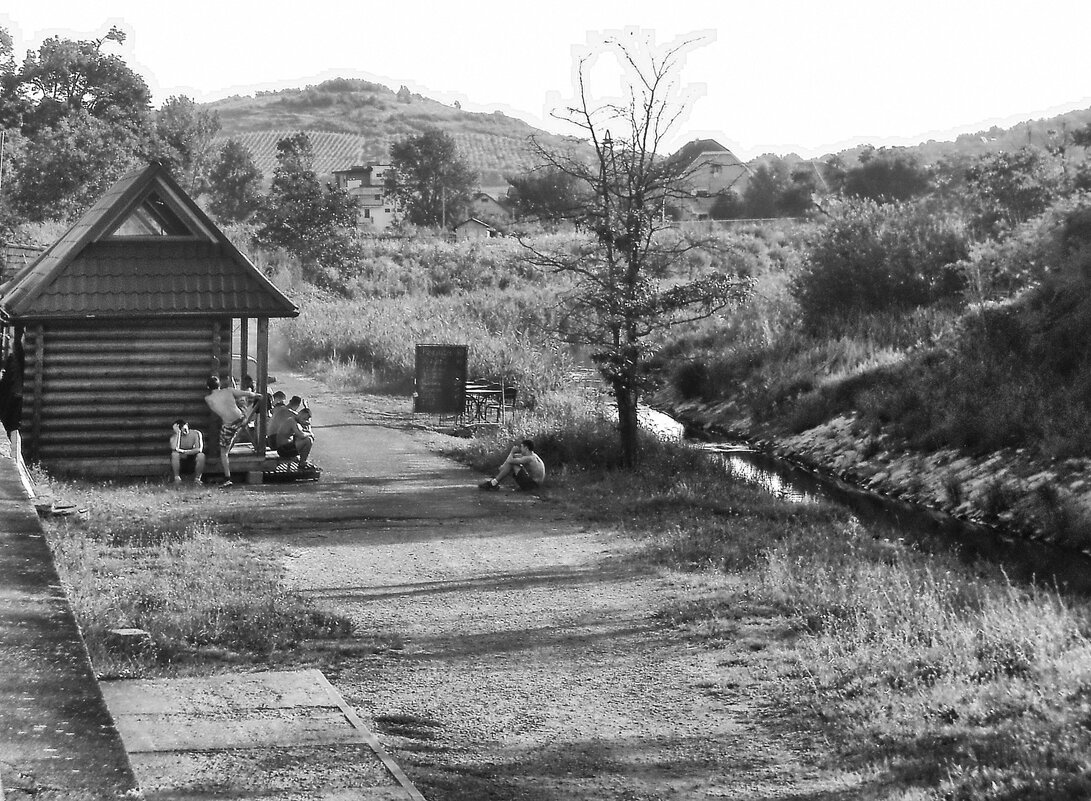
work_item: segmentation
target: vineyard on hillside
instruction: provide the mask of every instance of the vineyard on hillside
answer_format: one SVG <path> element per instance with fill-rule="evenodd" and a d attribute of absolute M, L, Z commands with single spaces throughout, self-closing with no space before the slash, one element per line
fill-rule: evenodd
<path fill-rule="evenodd" d="M 496 187 L 505 184 L 504 176 L 538 166 L 529 138 L 534 137 L 552 151 L 580 149 L 580 140 L 544 132 L 517 118 L 499 112 L 487 113 L 471 112 L 418 95 L 401 95 L 382 85 L 354 79 L 331 79 L 315 86 L 227 98 L 207 105 L 219 117 L 222 127 L 219 139 L 235 138 L 247 146 L 269 182 L 275 165 L 276 143 L 285 136 L 302 130 L 308 133 L 314 146 L 316 171 L 322 176 L 353 165 L 388 161 L 391 144 L 435 126 L 452 136 L 471 167 L 478 172 L 481 187 Z"/>
<path fill-rule="evenodd" d="M 528 143 L 495 134 L 472 132 L 454 132 L 453 136 L 463 156 L 478 173 L 480 186 L 498 186 L 504 184 L 504 175 L 525 171 L 537 165 L 535 157 Z M 356 134 L 307 130 L 314 149 L 316 172 L 321 176 L 329 176 L 335 170 L 368 163 L 381 163 L 389 160 L 390 147 L 398 138 L 390 135 L 372 137 Z M 235 133 L 229 137 L 239 141 L 249 149 L 256 164 L 269 182 L 276 164 L 276 145 L 279 140 L 298 131 L 290 130 Z M 228 136 L 222 135 L 218 139 L 227 140 Z"/>

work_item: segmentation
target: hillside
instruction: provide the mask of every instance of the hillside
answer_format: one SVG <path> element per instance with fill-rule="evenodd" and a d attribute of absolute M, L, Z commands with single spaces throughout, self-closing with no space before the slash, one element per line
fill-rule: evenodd
<path fill-rule="evenodd" d="M 546 148 L 562 150 L 578 146 L 578 139 L 543 132 L 520 120 L 495 112 L 491 114 L 468 112 L 404 90 L 396 93 L 384 85 L 353 79 L 333 79 L 311 87 L 258 93 L 254 96 L 236 96 L 205 105 L 219 115 L 222 128 L 218 139 L 236 138 L 245 144 L 268 179 L 275 165 L 276 141 L 294 131 L 307 131 L 315 147 L 316 171 L 324 177 L 336 169 L 363 163 L 387 161 L 392 142 L 420 133 L 429 126 L 436 126 L 453 136 L 465 158 L 479 174 L 481 187 L 504 185 L 504 175 L 523 171 L 538 164 L 528 140 L 533 136 Z"/>
<path fill-rule="evenodd" d="M 938 164 L 945 161 L 955 161 L 974 158 L 1003 151 L 1012 152 L 1029 145 L 1045 149 L 1057 148 L 1063 142 L 1070 146 L 1073 131 L 1091 125 L 1091 109 L 1080 109 L 1051 117 L 1025 120 L 1009 128 L 993 126 L 988 129 L 958 135 L 954 140 L 929 140 L 922 143 L 901 148 L 917 157 L 922 164 Z M 846 165 L 856 165 L 866 144 L 841 151 L 836 154 Z M 1072 148 L 1069 157 L 1078 160 L 1084 158 L 1079 148 Z"/>

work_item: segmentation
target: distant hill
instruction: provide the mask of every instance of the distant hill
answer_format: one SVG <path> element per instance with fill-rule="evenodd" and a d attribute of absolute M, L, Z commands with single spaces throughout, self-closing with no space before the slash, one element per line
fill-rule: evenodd
<path fill-rule="evenodd" d="M 403 89 L 397 93 L 384 85 L 356 79 L 334 79 L 306 88 L 257 93 L 253 96 L 235 96 L 205 105 L 219 115 L 222 127 L 218 139 L 236 138 L 246 145 L 269 181 L 275 162 L 277 140 L 296 131 L 307 131 L 314 146 L 316 171 L 324 177 L 336 170 L 363 163 L 389 161 L 390 144 L 434 126 L 453 136 L 466 160 L 478 173 L 481 187 L 504 186 L 504 175 L 523 171 L 538 165 L 528 141 L 532 135 L 549 149 L 564 150 L 581 147 L 579 139 L 551 134 L 497 111 L 491 114 L 464 111 Z"/>
<path fill-rule="evenodd" d="M 898 147 L 917 156 L 922 164 L 936 164 L 949 160 L 971 159 L 991 153 L 1016 151 L 1028 145 L 1044 148 L 1057 146 L 1064 136 L 1070 145 L 1072 131 L 1091 125 L 1091 109 L 1081 109 L 1050 117 L 1023 121 L 1009 128 L 995 126 L 975 132 L 958 135 L 954 140 L 929 140 L 920 144 Z M 856 165 L 866 145 L 861 145 L 836 153 L 848 165 Z M 1070 157 L 1078 161 L 1084 157 L 1079 148 L 1071 148 Z M 763 155 L 749 163 L 752 168 L 762 161 L 768 159 L 768 155 Z M 790 163 L 802 160 L 793 153 L 784 158 Z M 829 155 L 817 160 L 825 162 Z"/>

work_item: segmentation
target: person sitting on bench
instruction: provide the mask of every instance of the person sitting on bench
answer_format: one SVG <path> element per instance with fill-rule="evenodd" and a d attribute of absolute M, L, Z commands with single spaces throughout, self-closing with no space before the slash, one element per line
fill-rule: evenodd
<path fill-rule="evenodd" d="M 202 477 L 205 469 L 206 457 L 203 451 L 203 436 L 201 432 L 190 429 L 186 420 L 181 418 L 174 421 L 173 426 L 173 433 L 170 439 L 170 456 L 174 482 L 180 483 L 182 469 L 193 470 L 195 483 L 202 483 Z"/>

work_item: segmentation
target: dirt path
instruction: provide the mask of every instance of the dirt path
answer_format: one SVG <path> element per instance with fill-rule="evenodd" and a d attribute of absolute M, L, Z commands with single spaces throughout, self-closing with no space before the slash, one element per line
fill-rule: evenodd
<path fill-rule="evenodd" d="M 333 396 L 299 377 L 282 376 L 282 382 L 309 396 L 316 410 L 317 460 L 325 469 L 324 481 L 287 493 L 270 487 L 245 490 L 268 495 L 266 513 L 246 518 L 247 532 L 278 540 L 289 549 L 290 582 L 326 605 L 352 617 L 361 631 L 400 636 L 404 648 L 324 667 L 331 682 L 375 729 L 388 749 L 430 801 L 505 799 L 533 800 L 854 798 L 859 777 L 830 775 L 810 766 L 801 740 L 763 710 L 763 670 L 748 645 L 709 648 L 688 643 L 655 617 L 658 610 L 701 578 L 676 578 L 631 571 L 622 557 L 631 545 L 624 537 L 573 520 L 557 503 L 508 493 L 480 493 L 474 487 L 480 476 L 429 451 L 427 435 L 406 430 L 396 407 L 383 411 L 358 399 Z"/>

